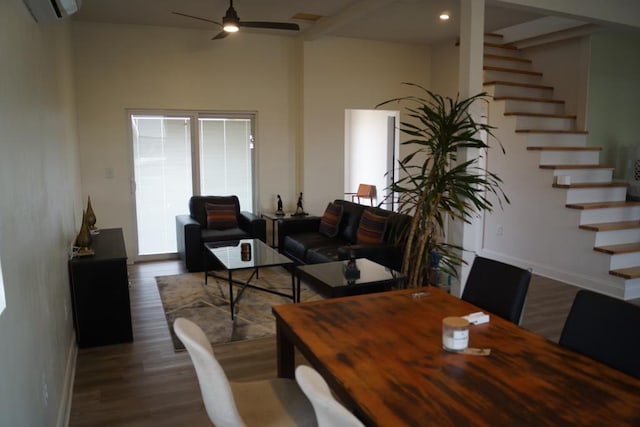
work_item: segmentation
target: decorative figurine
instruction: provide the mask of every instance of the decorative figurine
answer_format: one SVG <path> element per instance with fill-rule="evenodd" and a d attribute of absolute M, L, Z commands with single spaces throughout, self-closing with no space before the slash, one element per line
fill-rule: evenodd
<path fill-rule="evenodd" d="M 297 205 L 295 213 L 292 214 L 292 216 L 301 216 L 308 215 L 308 213 L 304 212 L 303 203 L 303 193 L 301 192 L 298 198 Z"/>
<path fill-rule="evenodd" d="M 82 224 L 80 230 L 76 238 L 74 245 L 79 248 L 76 254 L 78 257 L 95 255 L 95 251 L 91 248 L 92 240 L 91 234 L 88 226 L 86 214 L 83 209 Z"/>
<path fill-rule="evenodd" d="M 283 210 L 283 203 L 280 195 L 278 193 L 277 198 L 277 209 L 275 213 L 277 215 L 285 215 L 285 213 Z"/>
<path fill-rule="evenodd" d="M 90 196 L 88 198 L 86 213 L 86 217 L 87 223 L 89 230 L 92 234 L 97 234 L 98 230 L 96 226 L 95 227 L 96 221 L 96 217 L 92 207 Z"/>
<path fill-rule="evenodd" d="M 349 261 L 346 264 L 344 268 L 344 275 L 347 280 L 348 284 L 354 284 L 356 280 L 360 278 L 360 271 L 357 266 L 355 258 L 351 257 Z"/>

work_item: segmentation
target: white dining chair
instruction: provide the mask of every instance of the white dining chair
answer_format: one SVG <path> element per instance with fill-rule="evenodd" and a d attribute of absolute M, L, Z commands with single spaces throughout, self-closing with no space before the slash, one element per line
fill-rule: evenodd
<path fill-rule="evenodd" d="M 184 318 L 179 318 L 174 321 L 174 331 L 185 346 L 195 368 L 204 404 L 209 418 L 216 427 L 283 426 L 317 426 L 313 408 L 309 401 L 294 380 L 278 378 L 248 382 L 230 382 L 214 355 L 212 347 L 202 329 L 194 323 Z"/>
<path fill-rule="evenodd" d="M 298 384 L 310 401 L 313 406 L 319 427 L 365 427 L 360 421 L 340 403 L 334 398 L 326 382 L 318 372 L 309 366 L 303 365 L 299 365 L 295 371 L 295 377 Z"/>

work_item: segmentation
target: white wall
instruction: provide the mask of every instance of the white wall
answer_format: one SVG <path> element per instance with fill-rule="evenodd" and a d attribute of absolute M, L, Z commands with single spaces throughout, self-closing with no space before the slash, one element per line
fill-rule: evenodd
<path fill-rule="evenodd" d="M 455 40 L 450 40 L 431 47 L 431 85 L 430 89 L 437 94 L 455 99 L 459 91 L 458 77 L 459 67 L 459 48 L 455 44 Z"/>
<path fill-rule="evenodd" d="M 587 140 L 589 145 L 603 146 L 604 150 L 601 154 L 601 162 L 616 165 L 615 176 L 619 179 L 631 179 L 631 160 L 636 157 L 632 148 L 640 149 L 640 135 L 638 131 L 640 88 L 640 34 L 636 32 L 621 33 L 617 32 L 605 32 L 594 34 L 591 38 L 592 42 L 589 78 L 589 96 L 587 120 L 589 134 Z"/>
<path fill-rule="evenodd" d="M 45 426 L 64 425 L 71 390 L 75 351 L 67 263 L 67 248 L 77 232 L 81 215 L 74 116 L 73 88 L 69 31 L 65 24 L 39 25 L 35 23 L 20 0 L 2 0 L 0 4 L 0 159 L 0 251 L 7 307 L 0 316 L 0 426 Z"/>
<path fill-rule="evenodd" d="M 78 132 L 80 147 L 83 198 L 90 194 L 99 227 L 123 227 L 129 258 L 134 258 L 134 203 L 129 184 L 132 177 L 130 147 L 125 108 L 146 108 L 257 111 L 257 154 L 258 210 L 274 210 L 276 194 L 281 194 L 286 207 L 295 208 L 296 172 L 296 128 L 299 111 L 296 94 L 298 83 L 296 42 L 294 38 L 243 33 L 218 41 L 211 41 L 210 31 L 87 23 L 74 23 L 73 32 L 78 110 Z M 113 170 L 113 177 L 108 177 L 107 169 Z"/>
<path fill-rule="evenodd" d="M 321 215 L 329 201 L 343 197 L 344 183 L 344 157 L 345 109 L 371 109 L 380 102 L 410 93 L 400 83 L 411 82 L 428 86 L 430 79 L 429 73 L 430 59 L 428 46 L 410 45 L 328 37 L 304 43 L 303 82 L 303 130 L 304 134 L 303 163 L 303 186 L 305 194 L 305 209 L 311 213 Z M 385 109 L 393 110 L 393 105 L 386 105 Z"/>
<path fill-rule="evenodd" d="M 577 129 L 585 130 L 589 63 L 590 57 L 590 42 L 589 37 L 579 37 L 539 46 L 523 50 L 523 55 L 533 61 L 533 70 L 543 72 L 543 84 L 554 86 L 553 99 L 565 100 L 565 113 L 577 115 Z"/>

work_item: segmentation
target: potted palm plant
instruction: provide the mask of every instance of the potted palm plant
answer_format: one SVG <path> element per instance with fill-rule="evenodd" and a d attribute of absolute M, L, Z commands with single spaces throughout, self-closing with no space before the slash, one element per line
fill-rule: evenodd
<path fill-rule="evenodd" d="M 399 103 L 404 106 L 408 119 L 401 120 L 400 131 L 410 137 L 401 144 L 416 148 L 399 161 L 399 177 L 390 185 L 389 194 L 397 199 L 398 212 L 410 215 L 412 219 L 405 230 L 401 233 L 404 244 L 402 272 L 408 276 L 408 284 L 413 287 L 433 283 L 430 279 L 436 261 L 442 271 L 457 278 L 457 268 L 462 262 L 462 247 L 445 241 L 445 225 L 448 218 L 469 223 L 473 215 L 481 211 L 491 212 L 494 207 L 489 195 L 494 194 L 502 207 L 502 201 L 510 202 L 500 187 L 502 180 L 496 175 L 478 166 L 478 158 L 456 163 L 459 149 L 486 149 L 490 147 L 482 139 L 483 135 L 492 136 L 492 126 L 474 120 L 468 110 L 473 104 L 484 99 L 487 94 L 483 93 L 464 99 L 454 99 L 438 95 L 417 84 L 405 83 L 419 91 L 420 95 L 395 98 L 381 103 L 377 107 L 394 103 Z"/>

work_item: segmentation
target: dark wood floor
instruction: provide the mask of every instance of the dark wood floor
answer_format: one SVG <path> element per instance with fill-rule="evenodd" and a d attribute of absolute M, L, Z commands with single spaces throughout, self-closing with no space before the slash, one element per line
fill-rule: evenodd
<path fill-rule="evenodd" d="M 78 354 L 70 420 L 70 426 L 205 426 L 210 424 L 202 403 L 196 377 L 187 353 L 174 351 L 154 277 L 185 272 L 178 260 L 137 264 L 130 267 L 130 289 L 134 342 L 79 350 Z M 531 282 L 522 326 L 557 342 L 577 288 L 535 275 Z M 246 380 L 273 377 L 276 373 L 274 337 L 215 346 L 216 355 L 231 380 Z"/>

